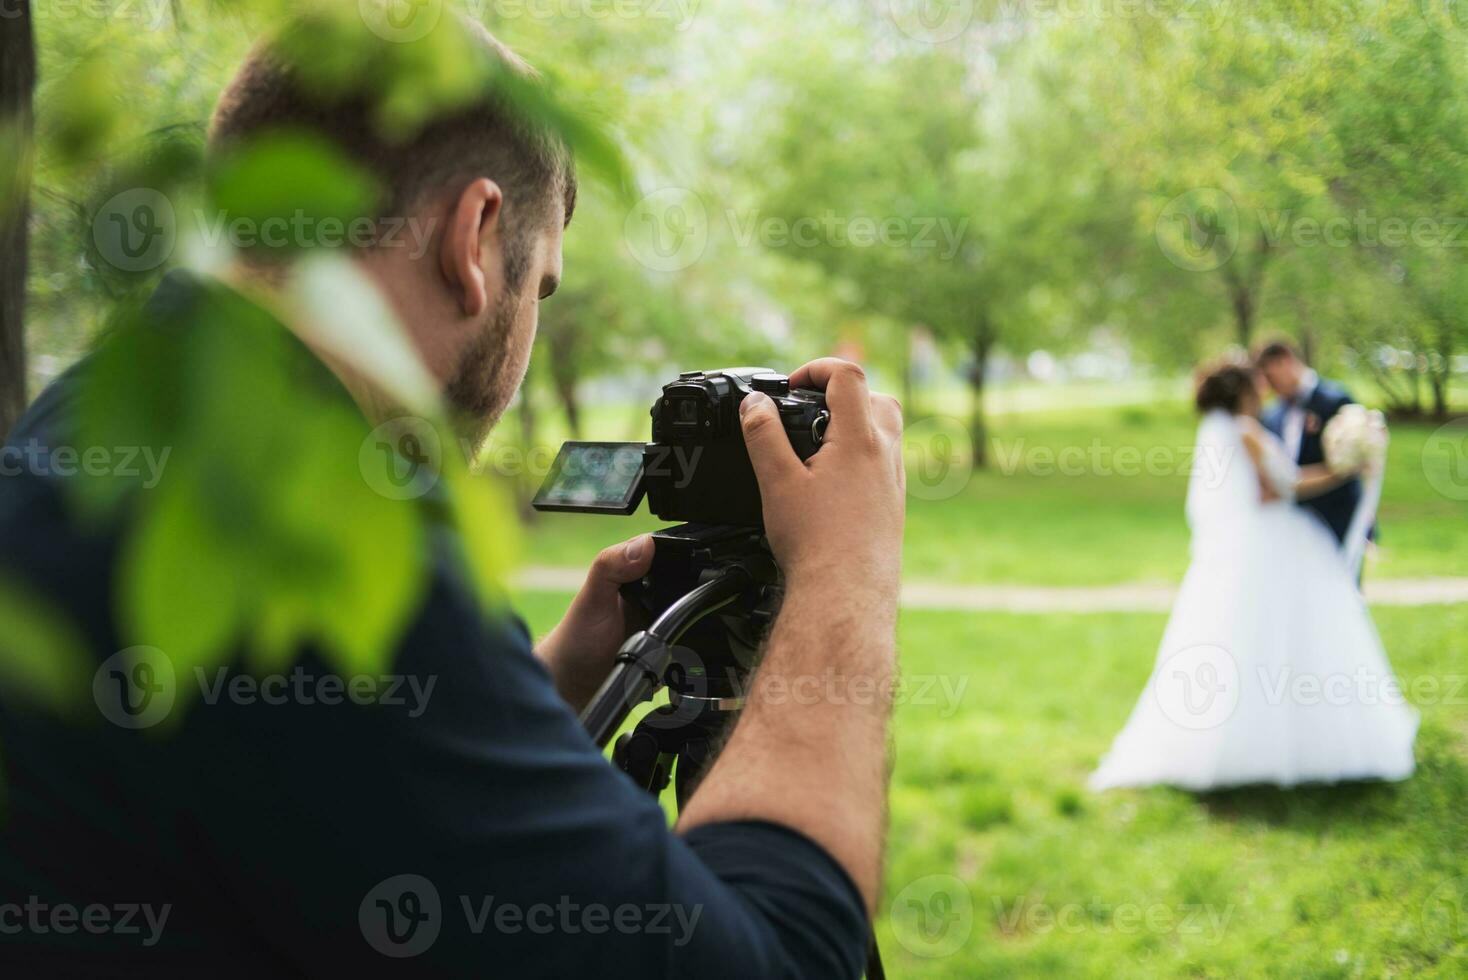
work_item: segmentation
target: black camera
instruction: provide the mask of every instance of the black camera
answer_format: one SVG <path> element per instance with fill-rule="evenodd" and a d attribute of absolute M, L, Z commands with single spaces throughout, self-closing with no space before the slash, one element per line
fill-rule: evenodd
<path fill-rule="evenodd" d="M 632 707 L 666 686 L 670 703 L 647 715 L 634 732 L 619 739 L 613 759 L 642 785 L 656 793 L 666 785 L 676 759 L 680 806 L 711 756 L 712 746 L 739 708 L 762 641 L 778 613 L 784 585 L 763 532 L 761 497 L 740 424 L 739 403 L 756 391 L 771 396 L 796 455 L 805 460 L 819 450 L 829 419 L 822 391 L 791 388 L 787 376 L 760 367 L 687 372 L 665 385 L 652 410 L 652 440 L 647 443 L 569 442 L 563 446 L 533 504 L 537 510 L 613 514 L 632 514 L 645 494 L 655 516 L 684 523 L 655 532 L 653 564 L 642 580 L 622 586 L 622 596 L 652 624 L 624 644 L 612 674 L 581 718 L 599 745 L 613 737 Z"/>
<path fill-rule="evenodd" d="M 772 397 L 796 455 L 805 460 L 819 450 L 829 418 L 822 391 L 790 388 L 788 377 L 765 368 L 737 368 L 687 372 L 666 385 L 652 409 L 651 443 L 566 442 L 532 505 L 538 510 L 632 514 L 645 492 L 651 512 L 664 520 L 747 527 L 762 527 L 761 497 L 740 427 L 739 405 L 751 392 L 762 392 Z"/>

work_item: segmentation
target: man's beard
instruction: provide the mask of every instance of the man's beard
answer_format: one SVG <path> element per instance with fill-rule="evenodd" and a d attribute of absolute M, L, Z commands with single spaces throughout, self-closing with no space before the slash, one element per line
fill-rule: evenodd
<path fill-rule="evenodd" d="M 525 367 L 528 361 L 515 347 L 514 326 L 519 299 L 507 291 L 500 296 L 495 308 L 486 320 L 486 327 L 463 357 L 456 372 L 445 388 L 444 397 L 460 436 L 472 452 L 477 451 L 510 402 L 523 379 Z"/>

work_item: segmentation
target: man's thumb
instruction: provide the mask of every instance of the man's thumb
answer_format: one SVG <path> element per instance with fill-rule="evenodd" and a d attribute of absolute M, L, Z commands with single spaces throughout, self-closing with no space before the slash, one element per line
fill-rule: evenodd
<path fill-rule="evenodd" d="M 776 407 L 768 396 L 758 391 L 746 396 L 740 403 L 741 424 L 748 453 L 757 478 L 762 487 L 786 479 L 801 468 L 801 464 L 780 421 Z"/>

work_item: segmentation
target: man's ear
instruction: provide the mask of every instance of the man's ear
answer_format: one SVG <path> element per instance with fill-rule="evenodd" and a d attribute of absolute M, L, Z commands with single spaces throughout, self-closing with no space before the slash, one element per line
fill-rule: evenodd
<path fill-rule="evenodd" d="M 503 194 L 498 185 L 487 177 L 473 181 L 464 188 L 451 208 L 440 251 L 441 268 L 449 287 L 453 290 L 465 315 L 472 317 L 481 315 L 488 308 L 490 297 L 485 275 L 484 250 L 498 240 L 498 223 L 502 212 Z"/>

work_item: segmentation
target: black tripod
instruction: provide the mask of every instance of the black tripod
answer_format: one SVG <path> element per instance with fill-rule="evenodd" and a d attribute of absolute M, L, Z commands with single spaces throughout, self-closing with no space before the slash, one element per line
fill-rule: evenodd
<path fill-rule="evenodd" d="M 692 794 L 744 702 L 744 684 L 752 672 L 758 647 L 778 608 L 781 592 L 779 573 L 760 534 L 749 529 L 687 524 L 655 533 L 654 565 L 645 579 L 623 588 L 624 596 L 655 618 L 649 627 L 627 639 L 611 673 L 580 718 L 598 746 L 603 748 L 634 709 L 663 685 L 669 689 L 669 703 L 650 712 L 613 747 L 613 763 L 656 797 L 673 781 L 680 811 Z M 874 935 L 869 941 L 867 980 L 883 980 L 885 975 Z"/>

